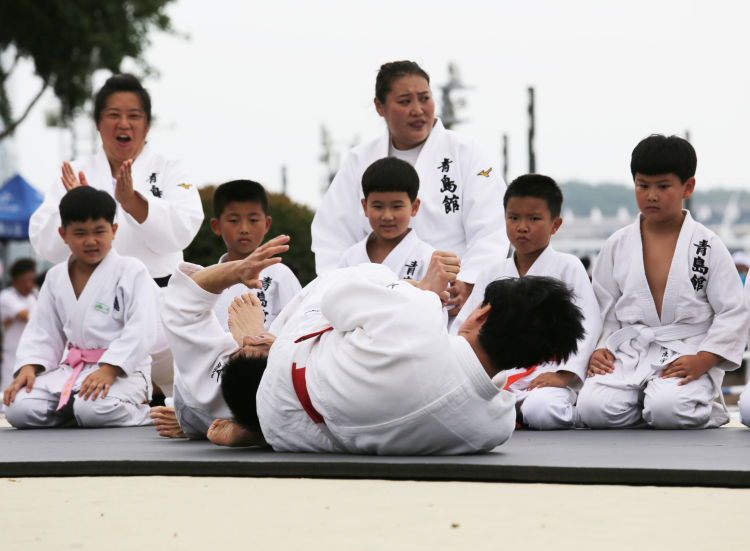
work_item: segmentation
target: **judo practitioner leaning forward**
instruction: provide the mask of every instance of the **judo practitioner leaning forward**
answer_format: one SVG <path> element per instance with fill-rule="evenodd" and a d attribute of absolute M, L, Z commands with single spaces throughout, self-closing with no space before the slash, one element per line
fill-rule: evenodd
<path fill-rule="evenodd" d="M 332 271 L 311 282 L 285 307 L 269 329 L 272 335 L 263 332 L 263 315 L 256 297 L 250 293 L 237 298 L 230 308 L 229 333 L 223 331 L 211 309 L 224 288 L 242 281 L 250 287 L 257 286 L 257 273 L 281 259 L 273 256 L 288 250 L 288 236 L 278 236 L 259 248 L 245 259 L 204 268 L 183 263 L 171 279 L 165 295 L 163 319 L 182 379 L 206 410 L 218 413 L 208 435 L 214 443 L 225 445 L 269 444 L 276 451 L 339 452 L 378 454 L 458 454 L 491 450 L 508 439 L 515 425 L 514 397 L 491 382 L 493 377 L 506 368 L 531 366 L 554 357 L 563 362 L 574 352 L 583 333 L 580 310 L 572 303 L 570 290 L 550 278 L 529 277 L 494 282 L 488 286 L 483 303 L 469 316 L 457 335 L 448 335 L 441 312 L 442 302 L 448 300 L 448 286 L 456 277 L 461 265 L 455 254 L 436 251 L 424 278 L 417 283 L 400 280 L 383 265 L 366 264 Z"/>

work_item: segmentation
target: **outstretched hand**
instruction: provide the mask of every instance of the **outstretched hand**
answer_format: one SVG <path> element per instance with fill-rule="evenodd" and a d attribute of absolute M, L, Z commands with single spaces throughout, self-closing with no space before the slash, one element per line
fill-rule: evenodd
<path fill-rule="evenodd" d="M 63 162 L 62 167 L 62 174 L 61 179 L 66 191 L 66 192 L 81 186 L 89 186 L 83 171 L 80 171 L 77 177 L 69 162 Z"/>
<path fill-rule="evenodd" d="M 457 275 L 460 269 L 460 259 L 454 253 L 442 251 L 435 251 L 432 256 L 427 270 L 424 276 L 417 285 L 421 289 L 434 292 L 438 295 L 443 303 L 447 303 L 450 298 L 448 290 L 448 286 L 456 281 Z"/>
<path fill-rule="evenodd" d="M 256 249 L 247 257 L 243 260 L 239 261 L 238 268 L 238 274 L 240 281 L 250 288 L 260 288 L 261 284 L 259 279 L 259 275 L 262 270 L 274 264 L 281 262 L 281 258 L 273 256 L 285 252 L 289 249 L 288 243 L 291 237 L 285 235 L 280 235 L 270 240 Z"/>

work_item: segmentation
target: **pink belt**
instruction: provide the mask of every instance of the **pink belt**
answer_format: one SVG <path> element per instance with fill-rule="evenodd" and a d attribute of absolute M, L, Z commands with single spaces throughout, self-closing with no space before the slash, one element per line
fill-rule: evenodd
<path fill-rule="evenodd" d="M 306 367 L 297 367 L 297 363 L 293 361 L 291 374 L 293 386 L 296 394 L 304 410 L 315 424 L 325 424 L 325 421 L 321 414 L 315 409 L 310 399 L 306 384 L 306 377 L 305 375 Z M 334 327 L 329 327 L 324 329 L 301 337 L 294 341 L 295 344 L 313 338 L 318 337 L 324 333 L 331 331 Z"/>
<path fill-rule="evenodd" d="M 73 370 L 72 374 L 64 384 L 56 411 L 58 411 L 66 405 L 70 398 L 73 386 L 80 373 L 85 365 L 98 362 L 101 357 L 107 349 L 81 349 L 74 346 L 70 346 L 66 360 L 62 363 L 71 366 Z"/>

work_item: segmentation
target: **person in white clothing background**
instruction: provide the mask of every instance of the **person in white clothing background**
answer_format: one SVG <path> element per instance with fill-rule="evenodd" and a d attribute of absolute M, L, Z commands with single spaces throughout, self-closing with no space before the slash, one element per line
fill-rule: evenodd
<path fill-rule="evenodd" d="M 48 190 L 43 203 L 30 219 L 29 236 L 32 245 L 39 255 L 52 262 L 59 263 L 66 259 L 69 252 L 58 232 L 60 221 L 58 206 L 63 195 L 69 190 L 81 185 L 88 185 L 108 192 L 117 202 L 116 222 L 119 228 L 112 247 L 120 254 L 137 258 L 145 264 L 151 276 L 161 288 L 166 286 L 169 276 L 183 259 L 182 251 L 196 235 L 204 216 L 199 196 L 182 161 L 164 157 L 151 150 L 146 141 L 151 121 L 151 97 L 133 75 L 119 74 L 109 78 L 94 97 L 94 117 L 103 148 L 95 155 L 63 164 L 61 177 Z M 172 395 L 172 360 L 160 324 L 153 352 L 152 372 L 154 381 L 167 396 Z"/>
<path fill-rule="evenodd" d="M 36 264 L 32 259 L 22 258 L 13 263 L 9 271 L 10 278 L 10 285 L 0 292 L 0 319 L 2 323 L 2 367 L 0 371 L 0 390 L 5 388 L 13 381 L 13 369 L 15 361 L 17 347 L 22 334 L 36 306 L 38 294 L 35 287 L 36 269 Z M 0 412 L 3 408 L 0 404 Z"/>
<path fill-rule="evenodd" d="M 394 156 L 413 164 L 419 176 L 421 206 L 411 225 L 423 241 L 438 250 L 453 251 L 461 260 L 461 272 L 450 290 L 452 297 L 448 304 L 453 316 L 459 312 L 483 266 L 507 255 L 508 243 L 505 233 L 502 202 L 504 182 L 488 157 L 473 139 L 446 129 L 434 115 L 435 106 L 429 84 L 429 75 L 416 63 L 409 60 L 382 64 L 376 80 L 374 104 L 377 112 L 386 122 L 387 130 L 383 136 L 353 149 L 349 152 L 317 211 L 312 224 L 312 248 L 316 258 L 316 268 L 318 275 L 337 267 L 344 251 L 367 236 L 371 231 L 366 219 L 360 215 L 359 206 L 362 198 L 361 177 L 366 168 L 380 158 Z"/>

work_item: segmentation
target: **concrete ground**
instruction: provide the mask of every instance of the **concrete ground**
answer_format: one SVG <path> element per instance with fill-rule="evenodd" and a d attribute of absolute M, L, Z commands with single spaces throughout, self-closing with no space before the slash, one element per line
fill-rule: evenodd
<path fill-rule="evenodd" d="M 0 478 L 0 547 L 4 550 L 122 549 L 197 550 L 227 549 L 288 550 L 485 550 L 506 548 L 572 550 L 613 550 L 638 549 L 679 550 L 746 549 L 749 541 L 744 525 L 750 500 L 750 489 L 696 488 L 360 480 L 172 477 Z"/>

